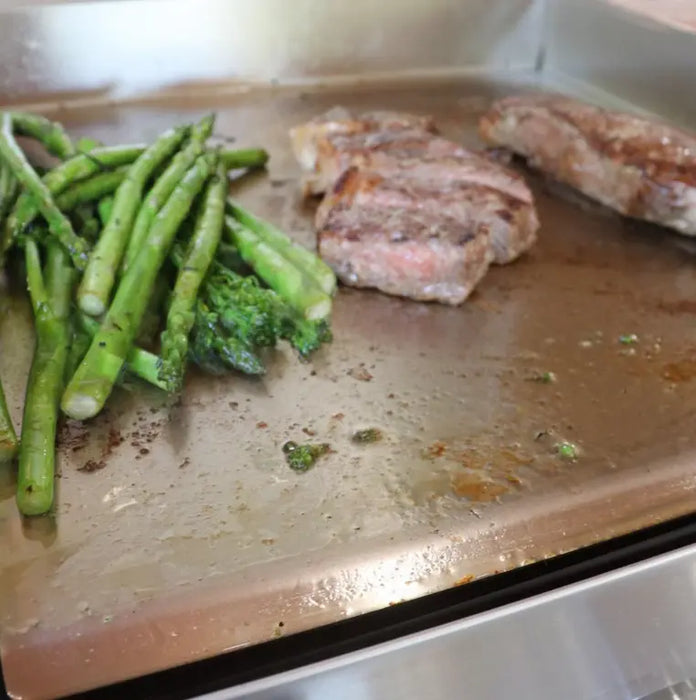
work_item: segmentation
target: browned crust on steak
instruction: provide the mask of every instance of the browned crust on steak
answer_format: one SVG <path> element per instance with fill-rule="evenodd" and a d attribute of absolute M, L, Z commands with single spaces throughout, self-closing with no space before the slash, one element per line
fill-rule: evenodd
<path fill-rule="evenodd" d="M 315 171 L 305 177 L 305 192 L 314 194 L 326 191 L 333 185 L 343 171 L 352 166 L 372 167 L 387 166 L 399 160 L 427 158 L 436 159 L 448 156 L 463 156 L 468 152 L 457 144 L 420 130 L 403 130 L 394 131 L 377 131 L 349 135 L 328 135 L 317 142 L 317 155 Z"/>
<path fill-rule="evenodd" d="M 432 117 L 428 115 L 415 115 L 385 110 L 366 112 L 356 116 L 343 107 L 336 107 L 306 123 L 291 128 L 290 133 L 291 143 L 295 156 L 307 174 L 305 180 L 305 194 L 318 194 L 332 183 L 322 172 L 322 164 L 320 160 L 323 143 L 328 139 L 374 133 L 394 134 L 404 131 L 435 134 L 437 131 Z M 325 143 L 322 150 L 326 150 Z"/>

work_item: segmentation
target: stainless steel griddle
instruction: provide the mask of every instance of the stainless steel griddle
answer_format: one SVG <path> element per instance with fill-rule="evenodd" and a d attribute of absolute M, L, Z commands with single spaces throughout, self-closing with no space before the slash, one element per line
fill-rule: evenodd
<path fill-rule="evenodd" d="M 685 240 L 650 226 L 624 220 L 553 186 L 522 168 L 534 190 L 542 226 L 539 244 L 517 264 L 492 269 L 470 301 L 458 309 L 410 302 L 372 292 L 341 289 L 335 303 L 333 343 L 303 365 L 286 346 L 270 355 L 265 378 L 189 376 L 181 401 L 174 405 L 152 390 L 131 384 L 119 389 L 104 415 L 86 427 L 68 425 L 62 434 L 56 517 L 21 522 L 14 505 L 12 474 L 0 473 L 0 646 L 7 687 L 19 696 L 37 698 L 82 690 L 290 634 L 455 586 L 692 512 L 695 492 L 696 345 L 694 251 Z M 210 85 L 180 87 L 150 98 L 117 102 L 63 100 L 46 108 L 73 133 L 101 138 L 106 143 L 136 142 L 212 109 L 218 113 L 217 132 L 244 145 L 263 145 L 272 154 L 268 170 L 232 183 L 233 193 L 253 210 L 311 246 L 313 203 L 303 202 L 286 132 L 291 126 L 337 104 L 358 110 L 384 108 L 432 114 L 445 136 L 477 148 L 476 119 L 494 97 L 540 86 L 539 77 L 492 73 L 473 76 L 384 79 L 259 88 L 237 92 Z M 32 339 L 27 306 L 19 295 L 7 294 L 0 329 L 0 368 L 14 415 L 19 420 Z M 282 444 L 290 439 L 329 441 L 334 451 L 307 474 L 294 474 L 283 461 Z M 351 433 L 366 426 L 380 428 L 385 438 L 375 445 L 354 445 Z M 565 439 L 577 444 L 582 452 L 575 462 L 560 459 L 554 446 Z M 558 377 L 554 384 L 536 381 L 546 371 Z M 629 333 L 638 336 L 635 345 L 619 342 Z M 571 82 L 567 92 L 590 94 Z"/>

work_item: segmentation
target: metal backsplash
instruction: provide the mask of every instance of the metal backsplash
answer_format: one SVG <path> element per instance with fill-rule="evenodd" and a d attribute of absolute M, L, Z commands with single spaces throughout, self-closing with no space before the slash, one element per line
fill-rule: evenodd
<path fill-rule="evenodd" d="M 692 69 L 696 63 L 696 35 L 660 23 L 619 8 L 606 0 L 355 0 L 345 3 L 317 0 L 119 0 L 57 3 L 38 0 L 19 6 L 10 0 L 0 0 L 0 103 L 53 102 L 56 98 L 92 101 L 128 99 L 193 83 L 212 83 L 222 91 L 246 90 L 255 84 L 313 82 L 340 77 L 349 80 L 419 74 L 453 74 L 478 71 L 532 74 L 535 70 L 550 84 L 561 89 L 570 82 L 586 84 L 600 101 L 630 104 L 667 116 L 684 125 L 696 123 L 696 94 Z"/>
<path fill-rule="evenodd" d="M 604 93 L 607 99 L 617 98 L 692 128 L 696 126 L 696 34 L 688 31 L 681 31 L 670 26 L 671 17 L 666 14 L 662 23 L 619 8 L 602 0 L 549 0 L 547 7 L 544 36 L 545 52 L 545 73 L 552 83 L 561 88 L 566 80 L 580 81 Z"/>
<path fill-rule="evenodd" d="M 358 76 L 404 72 L 419 73 L 469 70 L 482 67 L 504 70 L 532 70 L 541 46 L 543 3 L 533 0 L 354 0 L 344 3 L 315 0 L 142 0 L 32 5 L 0 14 L 0 95 L 3 102 L 32 100 L 39 96 L 66 96 L 122 98 L 195 81 L 239 82 L 292 82 L 339 76 Z"/>

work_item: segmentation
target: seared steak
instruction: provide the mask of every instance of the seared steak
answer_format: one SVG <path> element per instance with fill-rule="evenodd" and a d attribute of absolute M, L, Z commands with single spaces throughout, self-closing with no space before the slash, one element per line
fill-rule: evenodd
<path fill-rule="evenodd" d="M 483 184 L 472 178 L 450 179 L 451 172 L 445 169 L 445 176 L 438 178 L 436 169 L 431 168 L 430 177 L 417 177 L 418 169 L 414 168 L 405 175 L 397 170 L 389 176 L 379 172 L 353 167 L 345 171 L 318 209 L 316 219 L 320 242 L 324 235 L 324 229 L 333 211 L 338 209 L 348 211 L 365 208 L 371 209 L 400 210 L 419 213 L 436 221 L 441 217 L 449 223 L 456 222 L 459 236 L 464 229 L 474 236 L 479 236 L 484 232 L 489 239 L 494 263 L 510 263 L 535 242 L 538 223 L 528 190 L 524 189 L 525 199 L 518 199 L 503 191 L 492 187 L 485 178 Z"/>
<path fill-rule="evenodd" d="M 375 288 L 387 293 L 424 301 L 434 300 L 451 304 L 458 304 L 465 300 L 487 271 L 492 258 L 488 231 L 483 226 L 476 230 L 448 216 L 424 210 L 411 210 L 367 205 L 343 208 L 338 206 L 329 211 L 319 235 L 319 254 L 332 267 L 341 281 L 351 286 Z"/>
<path fill-rule="evenodd" d="M 509 263 L 535 242 L 538 223 L 531 194 L 522 178 L 499 164 L 436 135 L 432 118 L 382 112 L 357 116 L 334 110 L 302 127 L 295 128 L 291 134 L 296 155 L 307 173 L 306 193 L 328 192 L 316 215 L 319 252 L 346 285 L 376 288 L 388 293 L 423 300 L 457 304 L 465 300 L 493 262 Z"/>
<path fill-rule="evenodd" d="M 559 96 L 533 95 L 507 98 L 495 103 L 480 121 L 480 134 L 488 144 L 507 147 L 528 159 L 531 165 L 625 215 L 655 222 L 692 236 L 696 236 L 696 137 L 660 122 L 620 112 L 611 111 Z"/>

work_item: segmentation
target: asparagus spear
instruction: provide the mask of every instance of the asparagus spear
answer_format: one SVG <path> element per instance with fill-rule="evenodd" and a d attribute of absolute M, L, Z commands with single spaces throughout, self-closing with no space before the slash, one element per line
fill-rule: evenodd
<path fill-rule="evenodd" d="M 50 193 L 54 196 L 64 191 L 73 183 L 91 176 L 97 173 L 131 163 L 145 150 L 143 146 L 121 146 L 119 147 L 104 147 L 96 148 L 89 153 L 80 154 L 61 164 L 47 173 L 43 178 L 43 182 Z M 13 240 L 29 226 L 39 213 L 38 207 L 30 192 L 23 192 L 18 198 L 5 224 L 2 243 L 0 251 L 6 251 L 11 245 Z"/>
<path fill-rule="evenodd" d="M 269 285 L 278 295 L 303 316 L 311 321 L 327 318 L 331 310 L 331 297 L 322 290 L 311 277 L 297 267 L 253 231 L 247 228 L 228 214 L 225 218 L 225 233 L 237 247 L 244 261 L 254 269 L 255 273 Z"/>
<path fill-rule="evenodd" d="M 213 260 L 218 245 L 222 236 L 225 202 L 227 191 L 227 179 L 224 165 L 220 164 L 214 177 L 209 181 L 204 195 L 201 212 L 196 223 L 190 243 L 177 277 L 167 317 L 166 328 L 161 337 L 161 350 L 162 364 L 160 376 L 171 393 L 181 389 L 188 352 L 188 338 L 195 319 L 196 299 L 201 285 Z"/>
<path fill-rule="evenodd" d="M 263 167 L 269 159 L 268 152 L 263 149 L 227 149 L 220 152 L 220 158 L 226 170 L 230 170 L 240 168 L 250 168 Z"/>
<path fill-rule="evenodd" d="M 296 244 L 281 230 L 269 223 L 255 216 L 235 202 L 229 198 L 228 207 L 233 216 L 245 227 L 253 232 L 259 239 L 273 248 L 291 263 L 315 281 L 318 286 L 327 294 L 332 295 L 336 288 L 336 278 L 331 268 L 312 252 Z"/>
<path fill-rule="evenodd" d="M 0 154 L 10 168 L 15 178 L 32 194 L 41 213 L 45 217 L 51 232 L 66 249 L 70 255 L 74 265 L 80 270 L 84 269 L 87 256 L 87 244 L 75 234 L 69 221 L 56 205 L 49 190 L 29 163 L 16 142 L 12 133 L 12 120 L 9 113 L 4 113 L 2 120 L 2 126 L 0 130 Z"/>
<path fill-rule="evenodd" d="M 74 183 L 92 176 L 98 173 L 132 163 L 144 153 L 145 147 L 141 145 L 124 145 L 122 146 L 101 146 L 75 156 L 49 171 L 44 177 L 44 183 L 52 194 L 58 194 Z"/>
<path fill-rule="evenodd" d="M 89 178 L 78 182 L 70 186 L 55 198 L 56 205 L 64 212 L 69 212 L 80 204 L 96 200 L 115 191 L 123 181 L 128 169 L 128 165 L 96 174 Z"/>
<path fill-rule="evenodd" d="M 155 217 L 185 173 L 195 160 L 203 151 L 205 142 L 212 132 L 214 124 L 214 115 L 207 115 L 197 124 L 193 127 L 189 143 L 176 155 L 148 193 L 137 215 L 129 241 L 122 261 L 122 272 L 125 273 L 135 259 L 140 248 Z"/>
<path fill-rule="evenodd" d="M 122 278 L 107 314 L 86 355 L 67 387 L 62 399 L 62 409 L 71 418 L 84 419 L 92 417 L 100 411 L 108 397 L 130 351 L 157 275 L 168 254 L 178 228 L 186 217 L 195 198 L 202 188 L 216 164 L 214 158 L 208 153 L 199 157 L 185 175 L 156 217 L 146 239 L 133 264 Z"/>
<path fill-rule="evenodd" d="M 35 242 L 30 239 L 26 242 L 25 253 L 29 290 L 35 317 L 36 347 L 27 386 L 19 454 L 17 497 L 18 509 L 25 515 L 37 515 L 45 513 L 52 507 L 54 493 L 55 439 L 59 397 L 62 389 L 70 339 L 69 316 L 73 269 L 63 248 L 54 240 L 49 240 L 44 280 L 41 269 L 38 249 Z"/>
<path fill-rule="evenodd" d="M 75 154 L 75 147 L 61 124 L 49 120 L 42 116 L 21 112 L 11 112 L 11 118 L 14 132 L 18 134 L 33 138 L 41 142 L 49 152 L 63 160 Z"/>
<path fill-rule="evenodd" d="M 83 315 L 78 311 L 71 314 L 70 325 L 70 344 L 64 370 L 64 387 L 72 376 L 84 357 L 90 345 L 92 336 L 89 333 L 82 325 L 78 316 Z M 94 321 L 98 329 L 98 321 L 91 319 Z"/>
<path fill-rule="evenodd" d="M 126 369 L 132 374 L 161 389 L 167 389 L 167 385 L 159 378 L 161 361 L 160 357 L 150 352 L 138 347 L 133 347 L 128 354 L 126 360 Z M 78 312 L 78 322 L 90 340 L 98 333 L 100 325 L 97 320 L 81 312 Z M 80 359 L 80 361 L 88 349 L 89 341 Z"/>
<path fill-rule="evenodd" d="M 4 162 L 0 161 L 0 226 L 4 223 L 5 219 L 15 202 L 19 190 L 17 181 L 14 177 L 9 169 Z M 0 255 L 3 251 L 0 248 Z"/>
<path fill-rule="evenodd" d="M 109 195 L 100 199 L 97 207 L 98 211 L 99 218 L 102 224 L 102 225 L 106 225 L 113 209 L 114 197 Z"/>
<path fill-rule="evenodd" d="M 143 189 L 148 179 L 158 166 L 164 162 L 179 145 L 188 133 L 188 126 L 167 131 L 140 156 L 131 167 L 125 179 L 116 192 L 111 215 L 88 262 L 78 290 L 78 304 L 84 312 L 94 316 L 100 316 L 107 307 L 118 269 L 130 235 L 134 220 L 141 202 Z"/>
<path fill-rule="evenodd" d="M 2 384 L 0 381 L 0 462 L 9 461 L 15 456 L 18 445 L 17 438 L 7 406 Z"/>
<path fill-rule="evenodd" d="M 84 136 L 79 138 L 75 145 L 75 150 L 80 153 L 88 152 L 103 146 L 102 142 L 91 137 Z"/>
<path fill-rule="evenodd" d="M 171 293 L 171 286 L 167 268 L 160 271 L 153 284 L 139 328 L 133 343 L 148 346 L 152 346 L 158 339 L 162 324 L 162 319 L 166 314 L 167 301 Z"/>

